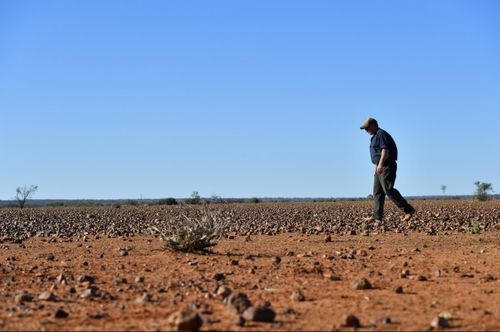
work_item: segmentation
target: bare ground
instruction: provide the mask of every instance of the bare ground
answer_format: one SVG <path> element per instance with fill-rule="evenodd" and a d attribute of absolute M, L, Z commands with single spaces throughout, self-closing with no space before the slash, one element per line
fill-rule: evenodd
<path fill-rule="evenodd" d="M 433 317 L 442 314 L 448 317 L 452 330 L 500 330 L 500 298 L 499 294 L 500 248 L 499 231 L 492 231 L 478 234 L 429 235 L 413 232 L 406 235 L 393 233 L 366 236 L 332 235 L 332 242 L 325 242 L 325 235 L 308 235 L 297 233 L 243 236 L 223 240 L 209 255 L 174 253 L 162 250 L 158 239 L 146 236 L 137 236 L 125 238 L 92 236 L 66 239 L 33 237 L 20 244 L 0 243 L 0 330 L 170 330 L 167 319 L 172 312 L 189 306 L 200 313 L 204 319 L 203 330 L 329 330 L 340 327 L 346 314 L 356 314 L 366 330 L 426 330 Z M 235 315 L 212 293 L 216 284 L 214 273 L 224 273 L 225 279 L 222 283 L 233 290 L 246 293 L 255 305 L 268 300 L 277 313 L 276 323 L 248 323 L 242 327 L 235 325 Z M 83 275 L 93 276 L 98 292 L 94 298 L 80 298 L 89 284 L 76 280 Z M 375 288 L 370 290 L 353 290 L 351 285 L 357 277 L 366 277 Z M 57 297 L 57 301 L 37 301 L 38 294 L 51 290 Z M 16 302 L 16 295 L 22 291 L 33 294 L 34 301 Z M 299 289 L 305 295 L 305 302 L 291 301 L 292 292 Z M 70 316 L 63 319 L 53 318 L 57 308 L 63 308 Z M 392 324 L 374 322 L 382 316 L 390 317 Z M 61 273 L 68 278 L 66 284 L 56 280 Z M 145 294 L 151 295 L 151 301 L 136 301 Z M 396 286 L 403 286 L 403 294 L 395 293 Z M 275 256 L 282 258 L 279 264 L 272 263 Z M 331 281 L 331 275 L 340 276 L 340 281 Z M 402 279 L 401 274 L 407 268 L 409 275 Z M 419 281 L 417 276 L 424 276 L 428 281 Z M 125 278 L 127 282 L 118 282 L 117 278 Z M 135 279 L 144 276 L 144 282 Z"/>

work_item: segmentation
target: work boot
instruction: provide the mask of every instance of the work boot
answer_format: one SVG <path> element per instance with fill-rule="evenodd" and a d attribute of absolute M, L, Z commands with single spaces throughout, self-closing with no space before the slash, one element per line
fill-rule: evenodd
<path fill-rule="evenodd" d="M 379 223 L 383 222 L 379 219 L 377 219 L 372 216 L 368 217 L 363 218 L 363 221 L 366 223 Z"/>
<path fill-rule="evenodd" d="M 410 213 L 406 213 L 401 219 L 402 222 L 408 222 L 412 219 L 415 212 L 416 211 L 414 211 Z"/>

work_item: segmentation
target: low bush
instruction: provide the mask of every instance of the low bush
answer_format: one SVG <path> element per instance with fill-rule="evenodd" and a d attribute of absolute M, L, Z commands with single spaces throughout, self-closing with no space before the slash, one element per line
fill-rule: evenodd
<path fill-rule="evenodd" d="M 171 220 L 163 226 L 163 231 L 153 226 L 152 230 L 159 235 L 163 243 L 163 248 L 171 251 L 190 252 L 201 252 L 205 251 L 209 248 L 216 245 L 219 239 L 227 232 L 229 224 L 227 219 L 223 219 L 216 214 L 204 207 L 199 215 L 193 217 L 188 215 L 185 210 L 181 215 L 181 220 Z"/>

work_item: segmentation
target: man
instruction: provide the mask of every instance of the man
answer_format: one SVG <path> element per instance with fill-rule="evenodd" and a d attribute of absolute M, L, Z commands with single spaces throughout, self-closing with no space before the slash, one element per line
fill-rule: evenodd
<path fill-rule="evenodd" d="M 366 130 L 371 136 L 370 152 L 372 161 L 376 166 L 374 177 L 374 186 L 373 190 L 374 202 L 373 216 L 364 219 L 367 222 L 374 222 L 383 220 L 385 198 L 386 194 L 396 205 L 400 209 L 406 214 L 400 220 L 405 222 L 410 221 L 416 210 L 402 197 L 399 191 L 394 188 L 396 178 L 397 166 L 398 152 L 396 144 L 391 135 L 379 127 L 377 120 L 368 117 L 359 129 Z"/>

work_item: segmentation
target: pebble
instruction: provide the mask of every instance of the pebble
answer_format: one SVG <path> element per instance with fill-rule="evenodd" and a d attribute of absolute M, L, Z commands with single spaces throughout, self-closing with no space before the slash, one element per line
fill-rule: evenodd
<path fill-rule="evenodd" d="M 301 302 L 305 301 L 305 297 L 301 290 L 295 290 L 292 294 L 290 298 L 292 301 Z"/>
<path fill-rule="evenodd" d="M 345 316 L 343 326 L 345 327 L 360 328 L 361 326 L 361 324 L 359 318 L 352 314 Z"/>
<path fill-rule="evenodd" d="M 282 259 L 280 257 L 276 256 L 272 258 L 272 263 L 275 265 L 277 265 L 281 263 Z"/>
<path fill-rule="evenodd" d="M 219 297 L 223 299 L 225 299 L 230 296 L 232 292 L 231 289 L 225 286 L 221 286 L 217 288 L 216 295 Z"/>
<path fill-rule="evenodd" d="M 276 312 L 271 308 L 266 306 L 261 306 L 263 307 L 250 307 L 245 310 L 242 315 L 242 316 L 246 321 L 265 322 L 269 322 L 267 323 L 273 322 L 276 316 Z"/>
<path fill-rule="evenodd" d="M 44 301 L 53 302 L 57 301 L 57 298 L 53 293 L 49 292 L 43 292 L 38 296 L 38 300 L 40 301 Z"/>
<path fill-rule="evenodd" d="M 61 308 L 60 308 L 56 310 L 54 314 L 54 317 L 58 319 L 63 319 L 69 317 L 69 313 L 68 313 Z"/>
<path fill-rule="evenodd" d="M 144 304 L 147 303 L 151 303 L 152 301 L 152 296 L 150 294 L 146 293 L 136 298 L 136 303 Z"/>
<path fill-rule="evenodd" d="M 352 284 L 352 288 L 355 290 L 367 290 L 372 289 L 372 286 L 370 282 L 365 278 L 357 278 Z"/>
<path fill-rule="evenodd" d="M 228 305 L 229 309 L 238 313 L 238 314 L 242 314 L 247 308 L 251 307 L 252 304 L 248 297 L 245 293 L 237 292 L 238 293 L 234 293 L 229 297 L 228 301 Z"/>
<path fill-rule="evenodd" d="M 404 292 L 404 290 L 402 286 L 397 286 L 394 291 L 395 291 L 395 293 L 399 294 L 403 294 Z"/>
<path fill-rule="evenodd" d="M 449 326 L 448 318 L 447 320 L 446 318 L 439 316 L 437 316 L 433 318 L 430 324 L 430 326 L 437 329 L 444 328 L 448 328 Z"/>
<path fill-rule="evenodd" d="M 168 318 L 168 323 L 172 326 L 178 331 L 198 331 L 202 326 L 203 320 L 199 314 L 193 311 L 187 310 L 182 310 L 172 313 Z"/>
<path fill-rule="evenodd" d="M 246 321 L 245 320 L 241 315 L 238 315 L 235 320 L 234 324 L 240 327 L 243 327 Z"/>
<path fill-rule="evenodd" d="M 15 298 L 16 303 L 21 304 L 25 303 L 26 302 L 32 302 L 34 298 L 30 293 L 24 292 L 20 292 L 22 293 L 17 294 Z"/>

